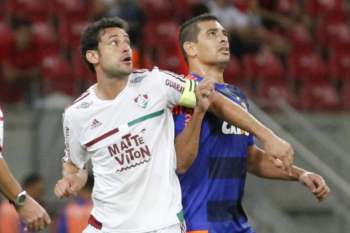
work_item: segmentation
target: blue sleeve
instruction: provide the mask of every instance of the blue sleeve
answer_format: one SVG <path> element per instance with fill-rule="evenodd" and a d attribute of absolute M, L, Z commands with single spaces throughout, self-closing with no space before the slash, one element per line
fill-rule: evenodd
<path fill-rule="evenodd" d="M 68 233 L 67 224 L 67 220 L 66 216 L 65 211 L 63 211 L 60 216 L 57 224 L 57 232 L 55 233 Z"/>
<path fill-rule="evenodd" d="M 175 129 L 175 137 L 179 135 L 183 130 L 185 128 L 186 122 L 186 115 L 185 113 L 181 113 L 177 114 L 175 113 L 173 114 Z"/>
<path fill-rule="evenodd" d="M 249 134 L 248 139 L 248 146 L 253 146 L 255 144 L 255 140 L 253 135 L 251 134 Z"/>

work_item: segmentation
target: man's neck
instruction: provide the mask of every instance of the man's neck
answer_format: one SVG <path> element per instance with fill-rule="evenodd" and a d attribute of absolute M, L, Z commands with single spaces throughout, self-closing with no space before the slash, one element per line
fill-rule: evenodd
<path fill-rule="evenodd" d="M 212 66 L 200 64 L 191 64 L 190 62 L 189 67 L 190 73 L 193 73 L 198 75 L 202 77 L 207 79 L 211 79 L 215 81 L 216 82 L 223 83 L 224 81 L 223 75 L 224 71 L 224 66 Z"/>
<path fill-rule="evenodd" d="M 95 93 L 97 97 L 103 100 L 110 100 L 115 99 L 118 94 L 125 88 L 128 81 L 128 77 L 110 78 L 98 76 L 97 79 L 97 83 Z"/>

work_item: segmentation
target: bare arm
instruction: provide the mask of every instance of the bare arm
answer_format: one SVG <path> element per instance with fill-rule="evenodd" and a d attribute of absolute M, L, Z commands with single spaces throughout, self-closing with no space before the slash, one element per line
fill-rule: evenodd
<path fill-rule="evenodd" d="M 80 169 L 73 164 L 74 163 L 67 162 L 63 162 L 62 165 L 62 178 L 56 183 L 54 191 L 56 196 L 60 198 L 67 197 L 69 197 L 73 195 L 76 195 L 79 190 L 83 188 L 86 183 L 87 179 L 88 173 L 87 169 Z"/>
<path fill-rule="evenodd" d="M 256 146 L 250 146 L 248 151 L 247 170 L 251 173 L 259 177 L 271 179 L 287 180 L 294 181 L 298 181 L 300 176 L 305 172 L 305 170 L 293 165 L 291 171 L 293 171 L 289 174 L 285 171 L 275 166 L 267 156 L 263 150 Z"/>
<path fill-rule="evenodd" d="M 4 159 L 0 159 L 0 188 L 5 197 L 10 200 L 14 200 L 18 194 L 22 191 L 22 189 L 20 185 L 14 177 L 11 172 L 7 165 L 7 164 Z"/>
<path fill-rule="evenodd" d="M 299 167 L 293 165 L 290 173 L 276 167 L 266 155 L 265 152 L 256 146 L 251 146 L 248 151 L 247 170 L 251 173 L 255 175 L 263 178 L 285 180 L 294 181 L 298 181 L 305 185 L 311 191 L 318 201 L 321 201 L 326 198 L 329 194 L 330 190 L 325 181 L 321 176 L 315 173 L 307 171 Z"/>
<path fill-rule="evenodd" d="M 212 95 L 214 88 L 214 83 L 210 80 L 203 80 L 196 89 L 197 105 L 194 109 L 194 111 L 191 119 L 182 132 L 176 137 L 175 141 L 175 145 L 177 157 L 177 173 L 184 173 L 191 165 L 195 159 L 197 155 L 201 129 L 202 121 L 204 117 L 206 112 L 210 105 L 212 100 Z"/>
<path fill-rule="evenodd" d="M 22 206 L 17 206 L 16 209 L 20 217 L 25 223 L 29 231 L 36 231 L 44 229 L 49 223 L 50 225 L 51 220 L 44 208 L 38 204 L 33 198 L 28 195 L 27 194 L 27 198 Z M 3 194 L 10 200 L 14 201 L 19 193 L 22 191 L 22 188 L 12 174 L 6 163 L 4 159 L 0 159 L 0 188 Z"/>
<path fill-rule="evenodd" d="M 294 156 L 294 152 L 292 146 L 287 142 L 280 138 L 276 135 L 242 107 L 225 97 L 220 93 L 214 92 L 213 97 L 213 102 L 210 109 L 216 116 L 224 120 L 229 123 L 249 132 L 256 136 L 263 143 L 266 154 L 272 158 L 275 166 L 279 166 L 289 171 L 290 173 L 290 168 L 293 163 Z M 278 163 L 277 157 L 283 163 Z"/>
<path fill-rule="evenodd" d="M 175 141 L 175 145 L 177 157 L 177 172 L 181 174 L 186 172 L 186 171 L 191 165 L 195 159 L 197 155 L 201 128 L 202 121 L 204 117 L 205 113 L 197 109 L 195 109 L 191 119 L 183 131 L 176 137 Z"/>

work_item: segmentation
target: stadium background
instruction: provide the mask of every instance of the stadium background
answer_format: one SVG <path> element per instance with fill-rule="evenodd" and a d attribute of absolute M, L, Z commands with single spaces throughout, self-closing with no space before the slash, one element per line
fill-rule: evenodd
<path fill-rule="evenodd" d="M 349 143 L 350 133 L 349 113 L 350 107 L 350 52 L 349 1 L 339 0 L 148 0 L 0 0 L 0 101 L 5 113 L 5 157 L 16 177 L 21 180 L 31 172 L 39 172 L 45 178 L 45 201 L 53 217 L 58 215 L 66 203 L 53 198 L 53 185 L 60 175 L 60 160 L 63 149 L 63 141 L 61 125 L 61 113 L 68 104 L 95 80 L 93 76 L 85 67 L 79 55 L 79 35 L 88 23 L 103 16 L 117 15 L 129 21 L 135 67 L 150 68 L 154 65 L 179 73 L 187 72 L 177 44 L 178 26 L 187 18 L 209 11 L 219 17 L 230 33 L 232 59 L 225 73 L 225 80 L 242 88 L 251 99 L 252 112 L 278 134 L 292 143 L 296 151 L 296 164 L 318 172 L 326 178 L 332 190 L 332 195 L 326 202 L 319 205 L 301 184 L 294 183 L 262 180 L 249 176 L 245 203 L 251 222 L 260 233 L 274 232 L 293 233 L 339 233 L 350 232 L 350 147 Z"/>

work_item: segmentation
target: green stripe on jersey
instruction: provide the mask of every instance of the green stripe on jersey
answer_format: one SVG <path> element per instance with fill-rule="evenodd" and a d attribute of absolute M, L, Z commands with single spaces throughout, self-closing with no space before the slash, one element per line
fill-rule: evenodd
<path fill-rule="evenodd" d="M 177 213 L 178 221 L 179 219 L 180 223 L 184 222 L 184 214 L 182 209 L 181 211 Z"/>
<path fill-rule="evenodd" d="M 129 122 L 128 121 L 128 125 L 129 127 L 139 123 L 146 120 L 162 115 L 164 112 L 164 108 L 163 110 L 157 111 L 143 116 Z"/>

